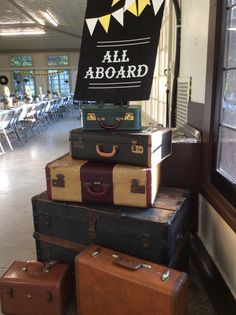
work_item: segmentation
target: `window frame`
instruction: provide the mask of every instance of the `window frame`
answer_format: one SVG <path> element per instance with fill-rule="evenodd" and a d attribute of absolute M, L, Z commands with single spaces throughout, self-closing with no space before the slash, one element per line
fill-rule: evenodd
<path fill-rule="evenodd" d="M 226 1 L 220 1 L 219 9 L 218 9 L 221 14 L 221 18 L 218 20 L 220 25 L 219 26 L 220 30 L 218 44 L 216 48 L 216 52 L 217 54 L 215 59 L 216 75 L 216 84 L 215 105 L 213 113 L 212 134 L 212 145 L 211 168 L 211 180 L 213 184 L 222 195 L 236 208 L 236 185 L 232 183 L 224 176 L 217 170 L 218 166 L 218 156 L 219 142 L 221 122 L 220 122 L 222 106 L 222 98 L 224 91 L 223 85 L 225 78 L 225 71 L 228 71 L 224 68 L 225 52 L 226 52 L 225 48 L 226 40 L 228 39 L 226 30 L 227 24 L 227 11 L 228 5 Z"/>

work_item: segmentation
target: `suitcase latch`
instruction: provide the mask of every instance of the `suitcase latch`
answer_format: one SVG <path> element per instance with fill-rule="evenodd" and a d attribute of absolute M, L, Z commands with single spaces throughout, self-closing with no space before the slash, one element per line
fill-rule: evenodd
<path fill-rule="evenodd" d="M 141 194 L 145 194 L 145 186 L 143 185 L 138 184 L 140 183 L 140 180 L 136 179 L 132 179 L 131 182 L 131 193 Z"/>
<path fill-rule="evenodd" d="M 52 179 L 52 185 L 53 187 L 57 187 L 64 188 L 65 186 L 65 181 L 64 178 L 66 177 L 62 174 L 56 174 L 57 179 L 56 177 L 56 179 Z"/>
<path fill-rule="evenodd" d="M 131 112 L 126 112 L 124 116 L 124 120 L 127 121 L 133 121 L 134 119 L 134 114 Z"/>
<path fill-rule="evenodd" d="M 90 239 L 92 240 L 96 240 L 97 238 L 97 233 L 96 229 L 97 221 L 97 217 L 95 216 L 89 216 L 88 219 L 88 234 Z"/>
<path fill-rule="evenodd" d="M 52 293 L 50 291 L 46 291 L 46 298 L 47 302 L 50 302 L 48 303 L 52 302 Z"/>
<path fill-rule="evenodd" d="M 9 297 L 13 298 L 13 289 L 11 288 L 7 288 L 7 293 L 9 296 Z"/>
<path fill-rule="evenodd" d="M 167 270 L 162 274 L 161 279 L 162 281 L 166 281 L 170 276 L 171 273 L 170 270 Z"/>
<path fill-rule="evenodd" d="M 144 150 L 142 145 L 138 145 L 134 144 L 131 146 L 131 149 L 132 153 L 137 154 L 143 154 Z"/>
<path fill-rule="evenodd" d="M 96 121 L 96 114 L 94 113 L 87 113 L 87 121 Z"/>

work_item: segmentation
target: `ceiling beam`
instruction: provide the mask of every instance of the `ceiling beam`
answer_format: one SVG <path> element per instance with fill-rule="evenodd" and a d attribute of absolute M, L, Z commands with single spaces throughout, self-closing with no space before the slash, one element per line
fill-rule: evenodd
<path fill-rule="evenodd" d="M 47 29 L 50 30 L 62 33 L 69 36 L 75 37 L 80 39 L 83 37 L 76 34 L 65 31 L 58 28 L 56 28 L 46 25 L 42 25 L 30 14 L 26 11 L 19 5 L 13 0 L 7 0 L 8 2 L 24 15 L 39 26 L 39 27 L 44 29 L 47 30 Z"/>

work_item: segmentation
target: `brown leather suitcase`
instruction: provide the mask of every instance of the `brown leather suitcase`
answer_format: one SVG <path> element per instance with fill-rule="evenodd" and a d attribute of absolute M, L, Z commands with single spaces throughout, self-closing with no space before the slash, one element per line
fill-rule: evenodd
<path fill-rule="evenodd" d="M 155 199 L 159 186 L 160 176 L 159 172 L 160 164 L 156 165 L 151 168 L 146 167 L 111 163 L 97 162 L 82 160 L 74 160 L 68 154 L 50 163 L 46 166 L 47 187 L 48 198 L 53 200 L 77 202 L 95 202 L 118 205 L 138 207 L 151 207 Z"/>
<path fill-rule="evenodd" d="M 52 262 L 45 264 L 34 261 L 25 262 L 21 261 L 14 261 L 0 278 L 0 285 L 1 307 L 2 313 L 13 315 L 64 315 L 68 304 L 72 298 L 73 288 L 73 282 L 69 265 Z"/>
<path fill-rule="evenodd" d="M 185 273 L 164 267 L 164 266 L 142 260 L 102 247 L 96 245 L 92 245 L 76 257 L 76 275 L 77 297 L 78 313 L 81 315 L 122 315 L 187 315 L 187 276 Z"/>

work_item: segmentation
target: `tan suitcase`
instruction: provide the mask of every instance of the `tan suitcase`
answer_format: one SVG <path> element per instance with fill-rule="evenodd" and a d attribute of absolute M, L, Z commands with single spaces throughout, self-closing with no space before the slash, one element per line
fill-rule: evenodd
<path fill-rule="evenodd" d="M 78 202 L 90 202 L 139 207 L 152 207 L 159 186 L 160 176 L 160 165 L 156 165 L 152 168 L 120 164 L 110 163 L 96 162 L 84 160 L 74 160 L 68 154 L 54 161 L 49 163 L 46 167 L 47 186 L 48 198 L 52 200 Z"/>
<path fill-rule="evenodd" d="M 76 257 L 76 276 L 77 296 L 78 314 L 83 315 L 181 315 L 187 315 L 187 274 L 170 269 L 160 265 L 135 258 L 131 256 L 125 255 L 109 249 L 92 245 Z"/>

